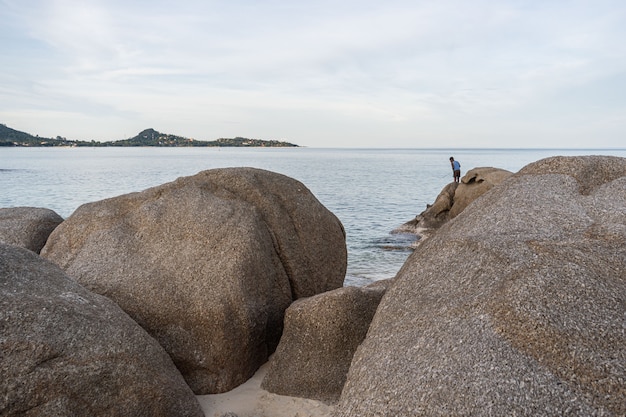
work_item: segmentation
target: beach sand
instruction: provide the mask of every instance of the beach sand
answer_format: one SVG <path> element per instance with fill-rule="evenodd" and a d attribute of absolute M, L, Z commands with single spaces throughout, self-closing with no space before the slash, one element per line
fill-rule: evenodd
<path fill-rule="evenodd" d="M 268 365 L 266 362 L 249 381 L 224 394 L 198 395 L 197 397 L 206 417 L 221 417 L 230 412 L 240 417 L 331 417 L 333 407 L 318 401 L 313 400 L 273 394 L 261 389 L 261 383 L 267 371 Z"/>

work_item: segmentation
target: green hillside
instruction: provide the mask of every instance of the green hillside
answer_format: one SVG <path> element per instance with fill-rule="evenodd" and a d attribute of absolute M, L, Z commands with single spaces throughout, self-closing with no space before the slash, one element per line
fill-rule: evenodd
<path fill-rule="evenodd" d="M 222 138 L 212 141 L 202 141 L 169 134 L 161 133 L 153 129 L 147 129 L 132 138 L 106 143 L 105 146 L 152 146 L 175 147 L 238 147 L 297 147 L 297 145 L 287 142 L 271 140 L 250 139 L 241 137 L 231 138 L 233 139 Z"/>
<path fill-rule="evenodd" d="M 146 129 L 134 137 L 110 142 L 82 141 L 76 141 L 68 140 L 59 136 L 55 139 L 51 138 L 43 138 L 9 128 L 5 124 L 0 124 L 0 146 L 40 147 L 45 146 L 80 146 L 103 147 L 138 147 L 142 146 L 159 147 L 295 147 L 299 146 L 285 141 L 250 139 L 241 137 L 231 138 L 222 138 L 212 141 L 202 141 L 169 134 L 161 133 L 153 129 Z"/>
<path fill-rule="evenodd" d="M 69 141 L 64 138 L 57 137 L 57 139 L 47 138 L 43 138 L 38 136 L 34 136 L 30 134 L 12 129 L 3 124 L 0 124 L 0 146 L 77 146 L 77 141 Z"/>

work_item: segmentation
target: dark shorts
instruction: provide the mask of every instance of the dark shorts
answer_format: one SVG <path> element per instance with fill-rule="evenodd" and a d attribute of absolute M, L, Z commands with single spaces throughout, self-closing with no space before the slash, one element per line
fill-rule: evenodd
<path fill-rule="evenodd" d="M 460 177 L 460 170 L 455 170 L 454 169 L 453 174 L 455 178 L 457 177 Z"/>

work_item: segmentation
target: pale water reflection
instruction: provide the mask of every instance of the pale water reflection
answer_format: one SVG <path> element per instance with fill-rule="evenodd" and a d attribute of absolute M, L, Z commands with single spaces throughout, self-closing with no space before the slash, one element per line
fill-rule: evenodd
<path fill-rule="evenodd" d="M 0 153 L 0 207 L 33 206 L 53 209 L 66 218 L 81 204 L 148 188 L 207 169 L 223 167 L 248 166 L 279 172 L 303 182 L 343 223 L 346 231 L 349 257 L 347 284 L 362 285 L 380 279 L 393 277 L 409 255 L 412 237 L 404 235 L 390 235 L 391 231 L 425 209 L 452 178 L 448 157 L 453 156 L 462 164 L 462 176 L 470 167 L 491 166 L 516 171 L 528 163 L 548 156 L 602 154 L 626 157 L 626 150 L 509 150 L 487 149 L 460 150 L 438 149 L 374 149 L 248 148 L 1 148 Z"/>

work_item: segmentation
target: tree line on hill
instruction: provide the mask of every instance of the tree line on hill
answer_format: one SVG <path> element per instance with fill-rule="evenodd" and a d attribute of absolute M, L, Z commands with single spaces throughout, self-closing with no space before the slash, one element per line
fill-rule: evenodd
<path fill-rule="evenodd" d="M 11 147 L 53 147 L 57 146 L 74 147 L 138 147 L 142 146 L 151 147 L 297 147 L 298 145 L 283 141 L 254 139 L 240 137 L 230 138 L 222 138 L 211 141 L 204 141 L 168 134 L 161 133 L 153 129 L 146 129 L 134 137 L 125 139 L 107 142 L 74 140 L 69 140 L 60 136 L 53 138 L 45 138 L 12 129 L 0 123 L 0 146 Z"/>

